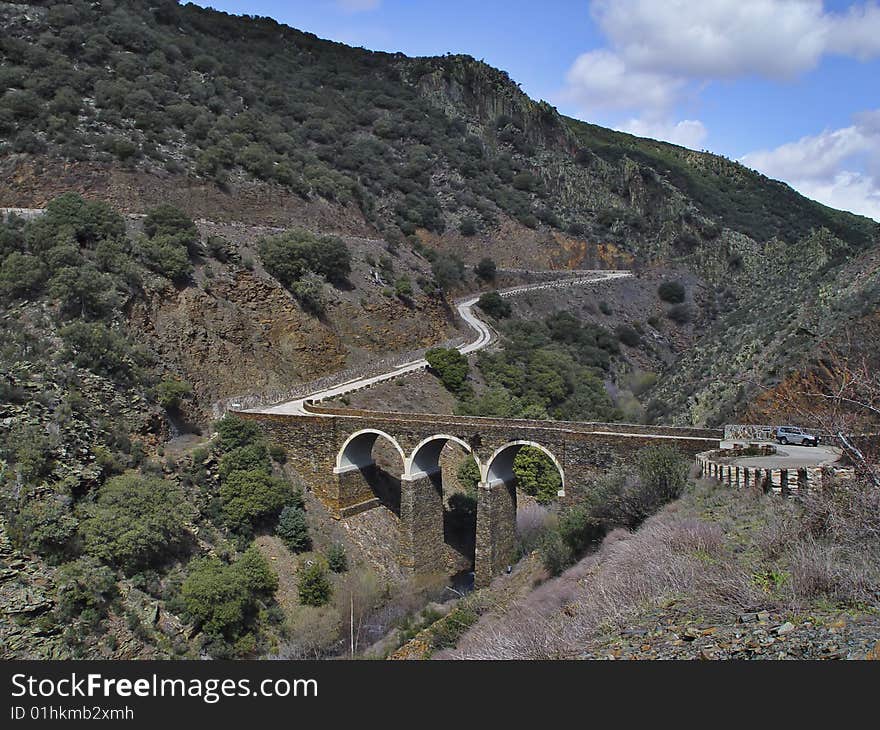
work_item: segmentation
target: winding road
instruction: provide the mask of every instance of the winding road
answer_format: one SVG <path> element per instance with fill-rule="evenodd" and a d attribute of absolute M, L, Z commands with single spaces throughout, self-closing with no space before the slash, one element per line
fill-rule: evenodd
<path fill-rule="evenodd" d="M 427 366 L 426 359 L 418 359 L 401 365 L 382 374 L 353 379 L 315 392 L 299 398 L 272 406 L 249 409 L 249 412 L 305 415 L 322 418 L 321 414 L 310 412 L 304 408 L 305 401 L 318 401 L 339 396 L 420 370 Z M 578 285 L 587 285 L 632 276 L 631 272 L 624 270 L 593 270 L 577 272 L 575 276 L 499 290 L 501 297 L 508 297 L 537 290 L 559 288 Z M 474 295 L 455 303 L 461 319 L 476 333 L 476 338 L 470 342 L 458 347 L 459 351 L 466 355 L 486 348 L 493 340 L 495 335 L 491 327 L 479 318 L 473 310 L 480 296 Z"/>

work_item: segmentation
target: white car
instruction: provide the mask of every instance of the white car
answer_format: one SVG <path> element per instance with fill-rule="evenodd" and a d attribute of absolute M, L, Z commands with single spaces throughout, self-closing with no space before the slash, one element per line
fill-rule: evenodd
<path fill-rule="evenodd" d="M 818 446 L 819 441 L 818 437 L 805 431 L 799 427 L 787 426 L 781 426 L 776 429 L 776 439 L 778 443 L 782 445 L 791 444 L 797 444 L 809 446 Z"/>

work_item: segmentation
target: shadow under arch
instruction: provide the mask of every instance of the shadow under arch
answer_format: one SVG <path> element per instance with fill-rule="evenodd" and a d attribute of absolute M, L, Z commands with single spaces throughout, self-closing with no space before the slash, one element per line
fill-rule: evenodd
<path fill-rule="evenodd" d="M 401 506 L 401 476 L 406 466 L 406 456 L 403 449 L 394 437 L 383 431 L 376 429 L 362 429 L 350 435 L 338 451 L 334 473 L 338 475 L 359 471 L 377 499 L 394 514 L 400 516 Z M 377 464 L 374 455 L 374 447 L 381 437 L 383 443 L 389 444 L 400 458 L 400 467 L 390 471 Z"/>
<path fill-rule="evenodd" d="M 440 470 L 440 457 L 443 450 L 449 442 L 456 443 L 474 458 L 479 469 L 480 465 L 479 460 L 468 443 L 457 437 L 445 434 L 436 434 L 422 440 L 414 449 L 410 457 L 406 462 L 406 476 L 411 479 L 429 475 Z"/>

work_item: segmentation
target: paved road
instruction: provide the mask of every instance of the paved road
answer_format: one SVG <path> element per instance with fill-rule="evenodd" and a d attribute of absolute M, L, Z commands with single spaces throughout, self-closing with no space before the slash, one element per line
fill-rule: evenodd
<path fill-rule="evenodd" d="M 402 365 L 388 372 L 378 375 L 353 379 L 294 400 L 273 406 L 249 409 L 253 412 L 318 416 L 305 410 L 304 405 L 305 400 L 320 400 L 337 397 L 353 391 L 423 369 L 427 364 L 426 360 L 420 359 Z M 498 292 L 505 297 L 512 296 L 530 291 L 579 285 L 587 285 L 603 281 L 628 277 L 632 275 L 629 271 L 589 271 L 583 276 L 570 277 L 550 282 L 544 282 L 505 289 Z M 468 354 L 484 348 L 490 344 L 495 336 L 493 330 L 475 314 L 474 307 L 480 297 L 476 295 L 459 302 L 457 308 L 459 315 L 476 333 L 476 339 L 458 348 L 464 354 Z"/>
<path fill-rule="evenodd" d="M 754 457 L 748 457 L 732 459 L 730 463 L 744 467 L 773 469 L 814 466 L 824 463 L 833 463 L 841 457 L 841 451 L 835 447 L 824 445 L 813 447 L 794 445 L 777 445 L 777 452 L 774 456 Z M 730 445 L 723 442 L 722 447 Z"/>

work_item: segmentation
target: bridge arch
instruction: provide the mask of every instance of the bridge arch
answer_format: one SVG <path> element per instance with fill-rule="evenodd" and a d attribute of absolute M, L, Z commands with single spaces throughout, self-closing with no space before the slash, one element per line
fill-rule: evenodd
<path fill-rule="evenodd" d="M 338 474 L 357 469 L 361 470 L 375 463 L 372 453 L 376 440 L 381 437 L 388 441 L 400 455 L 402 464 L 406 465 L 406 454 L 396 439 L 387 433 L 377 429 L 362 429 L 349 436 L 338 452 L 334 472 Z"/>
<path fill-rule="evenodd" d="M 405 462 L 405 477 L 411 479 L 419 478 L 433 474 L 440 470 L 440 455 L 447 443 L 452 442 L 460 446 L 475 459 L 478 469 L 481 465 L 478 458 L 468 443 L 457 437 L 446 434 L 435 434 L 424 439 L 414 448 L 412 454 Z"/>
<path fill-rule="evenodd" d="M 481 472 L 483 483 L 490 487 L 500 483 L 509 484 L 514 480 L 513 464 L 516 456 L 521 449 L 526 446 L 535 448 L 543 452 L 555 465 L 560 475 L 561 481 L 561 492 L 565 492 L 565 471 L 556 456 L 546 447 L 536 442 L 527 440 L 516 440 L 507 443 L 498 448 L 487 461 Z"/>

